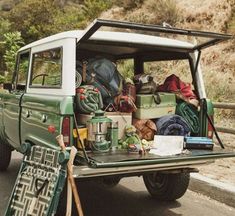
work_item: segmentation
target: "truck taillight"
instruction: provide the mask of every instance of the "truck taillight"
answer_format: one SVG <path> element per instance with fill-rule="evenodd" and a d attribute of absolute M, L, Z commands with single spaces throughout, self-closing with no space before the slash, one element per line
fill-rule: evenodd
<path fill-rule="evenodd" d="M 211 139 L 213 138 L 213 131 L 214 133 L 212 125 L 210 123 L 208 119 L 208 123 L 207 130 L 208 128 L 207 137 Z M 213 116 L 209 116 L 212 121 L 213 123 Z"/>
<path fill-rule="evenodd" d="M 62 133 L 64 140 L 64 142 L 65 146 L 69 146 L 70 142 L 70 119 L 69 117 L 65 117 L 63 118 L 62 127 Z"/>

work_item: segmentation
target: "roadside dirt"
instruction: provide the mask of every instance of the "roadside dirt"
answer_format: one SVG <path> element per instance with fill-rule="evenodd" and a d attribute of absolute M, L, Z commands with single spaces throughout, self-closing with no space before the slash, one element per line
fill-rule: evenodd
<path fill-rule="evenodd" d="M 200 174 L 213 179 L 218 180 L 222 182 L 231 184 L 235 186 L 235 158 L 227 158 L 223 159 L 220 159 L 211 164 L 199 167 L 199 172 Z M 235 151 L 235 135 L 232 135 L 220 133 L 220 137 L 224 144 L 225 145 L 225 149 L 230 150 L 230 149 L 234 151 Z"/>

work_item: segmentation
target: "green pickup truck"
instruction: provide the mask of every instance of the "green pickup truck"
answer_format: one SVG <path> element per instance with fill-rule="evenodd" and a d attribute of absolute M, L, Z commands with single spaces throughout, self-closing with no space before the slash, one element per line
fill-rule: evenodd
<path fill-rule="evenodd" d="M 199 102 L 198 115 L 200 126 L 199 132 L 193 136 L 204 137 L 211 137 L 214 132 L 211 122 L 213 114 L 213 106 L 206 96 L 200 64 L 201 50 L 231 38 L 231 35 L 181 29 L 116 21 L 97 19 L 85 30 L 77 30 L 60 33 L 37 41 L 23 47 L 18 52 L 15 69 L 12 79 L 12 83 L 5 83 L 4 88 L 0 93 L 0 171 L 6 170 L 9 164 L 12 150 L 22 151 L 22 145 L 36 145 L 54 149 L 60 149 L 55 137 L 62 133 L 67 151 L 73 146 L 78 147 L 74 129 L 79 126 L 80 114 L 75 104 L 76 90 L 81 78 L 78 74 L 76 67 L 78 60 L 100 56 L 105 56 L 117 64 L 123 64 L 127 59 L 133 63 L 131 70 L 137 74 L 141 74 L 151 67 L 151 62 L 184 62 L 192 81 Z M 157 199 L 166 200 L 174 200 L 180 198 L 187 189 L 190 177 L 190 172 L 196 172 L 198 166 L 212 162 L 216 159 L 228 157 L 235 157 L 235 152 L 226 151 L 221 143 L 221 147 L 215 145 L 213 149 L 188 149 L 180 154 L 168 155 L 130 153 L 125 150 L 118 150 L 112 147 L 106 152 L 98 153 L 80 145 L 74 164 L 73 177 L 80 179 L 94 178 L 102 180 L 104 184 L 112 186 L 118 183 L 122 177 L 137 176 L 143 176 L 145 185 L 152 196 Z M 125 29 L 125 31 L 114 31 L 98 30 L 102 27 L 116 29 Z M 187 38 L 196 38 L 199 43 L 195 44 L 187 42 Z M 164 68 L 158 72 L 163 76 Z M 179 35 L 180 41 L 175 37 Z M 138 31 L 145 34 L 136 33 Z M 124 127 L 119 125 L 119 129 Z"/>

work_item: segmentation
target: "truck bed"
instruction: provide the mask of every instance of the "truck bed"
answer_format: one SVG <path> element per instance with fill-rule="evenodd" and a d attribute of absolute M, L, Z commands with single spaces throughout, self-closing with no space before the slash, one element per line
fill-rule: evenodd
<path fill-rule="evenodd" d="M 140 155 L 137 153 L 129 153 L 123 150 L 115 151 L 107 153 L 99 154 L 95 154 L 89 151 L 88 155 L 90 162 L 89 164 L 78 165 L 74 167 L 74 177 L 78 178 L 82 178 L 98 176 L 113 175 L 117 175 L 121 174 L 126 175 L 135 174 L 153 171 L 166 170 L 182 169 L 187 168 L 192 168 L 196 165 L 204 164 L 212 162 L 216 159 L 230 157 L 235 157 L 235 152 L 218 148 L 214 148 L 214 150 L 187 150 L 186 153 L 170 156 L 160 156 L 153 154 L 147 153 L 149 154 Z M 83 158 L 82 153 L 79 157 Z"/>

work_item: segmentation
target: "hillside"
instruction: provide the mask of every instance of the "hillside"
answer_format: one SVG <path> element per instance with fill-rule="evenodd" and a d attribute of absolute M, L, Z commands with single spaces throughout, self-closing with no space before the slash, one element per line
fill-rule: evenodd
<path fill-rule="evenodd" d="M 134 9 L 126 9 L 122 7 L 114 7 L 101 15 L 102 18 L 121 20 L 125 20 L 153 24 L 160 24 L 166 21 L 175 27 L 225 33 L 235 34 L 235 0 L 209 0 L 205 1 L 201 0 L 185 0 L 167 1 L 167 5 L 164 1 L 144 0 L 143 3 Z M 235 41 L 232 40 L 207 49 L 203 51 L 201 60 L 207 93 L 209 98 L 210 98 L 214 101 L 229 102 L 235 102 L 235 46 Z M 235 128 L 235 112 L 230 110 L 216 110 L 216 120 L 219 125 L 231 128 Z"/>

